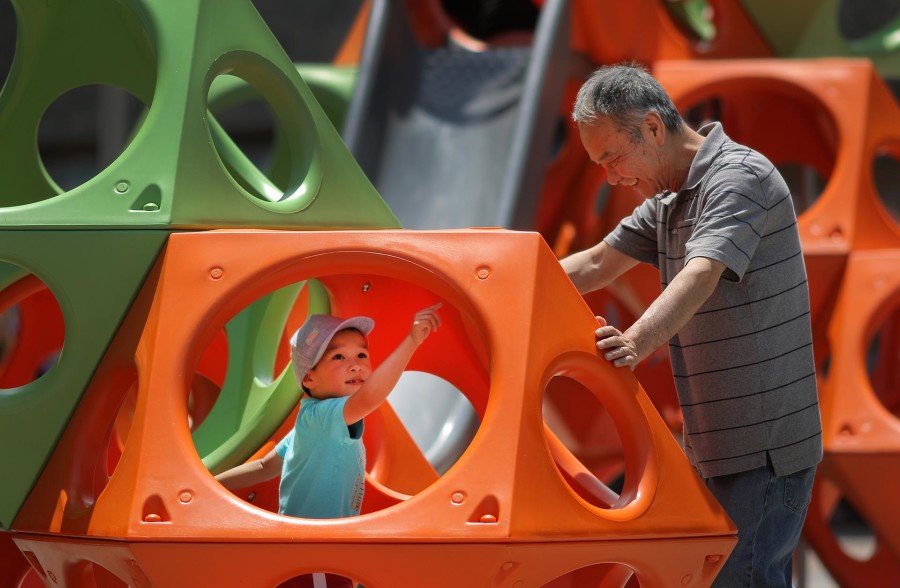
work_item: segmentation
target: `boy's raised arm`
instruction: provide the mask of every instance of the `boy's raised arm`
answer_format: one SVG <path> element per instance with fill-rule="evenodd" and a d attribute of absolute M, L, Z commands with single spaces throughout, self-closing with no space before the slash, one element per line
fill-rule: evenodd
<path fill-rule="evenodd" d="M 416 313 L 409 333 L 393 352 L 373 372 L 360 389 L 347 400 L 344 407 L 345 422 L 349 425 L 358 421 L 373 412 L 387 397 L 397 383 L 416 349 L 442 323 L 437 312 L 442 303 L 438 303 Z"/>

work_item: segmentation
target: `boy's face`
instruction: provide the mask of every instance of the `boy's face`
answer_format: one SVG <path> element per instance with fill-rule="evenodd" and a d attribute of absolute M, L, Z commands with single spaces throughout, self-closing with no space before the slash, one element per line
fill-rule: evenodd
<path fill-rule="evenodd" d="M 355 393 L 368 378 L 372 371 L 367 342 L 361 333 L 352 328 L 338 332 L 332 338 L 320 360 L 306 375 L 302 384 L 311 391 L 313 396 L 319 399 L 349 396 Z"/>

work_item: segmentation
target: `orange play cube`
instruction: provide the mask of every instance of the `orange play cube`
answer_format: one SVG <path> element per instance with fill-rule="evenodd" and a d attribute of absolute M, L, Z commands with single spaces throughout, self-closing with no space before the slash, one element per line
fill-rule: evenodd
<path fill-rule="evenodd" d="M 598 575 L 623 564 L 647 585 L 708 586 L 735 543 L 735 528 L 706 489 L 634 377 L 597 357 L 593 334 L 595 319 L 539 235 L 496 230 L 297 232 L 225 231 L 173 234 L 38 483 L 14 522 L 17 544 L 56 577 L 78 562 L 91 561 L 128 583 L 125 565 L 140 567 L 152 583 L 193 586 L 218 574 L 267 586 L 302 572 L 334 571 L 373 585 L 404 585 L 428 572 L 440 577 L 433 586 L 481 585 L 496 577 L 499 585 L 546 583 L 591 565 Z M 327 287 L 335 313 L 373 315 L 378 326 L 369 337 L 376 365 L 406 332 L 414 310 L 427 303 L 443 301 L 441 329 L 423 345 L 408 368 L 444 378 L 469 398 L 482 423 L 472 442 L 454 466 L 440 477 L 422 468 L 404 476 L 403 465 L 423 460 L 391 413 L 368 420 L 366 445 L 381 448 L 370 455 L 365 513 L 352 519 L 316 520 L 285 517 L 245 502 L 219 485 L 201 463 L 189 434 L 186 392 L 206 350 L 234 314 L 268 292 L 313 277 Z M 625 486 L 618 495 L 592 475 L 545 426 L 541 411 L 544 392 L 560 379 L 585 388 L 603 405 L 623 442 Z M 137 389 L 134 413 L 118 460 L 105 480 L 95 466 L 104 460 L 119 401 L 131 385 Z M 446 563 L 474 553 L 485 562 L 472 567 Z M 110 558 L 98 562 L 94 546 Z M 420 561 L 405 571 L 401 561 Z M 265 579 L 258 571 L 273 562 Z"/>

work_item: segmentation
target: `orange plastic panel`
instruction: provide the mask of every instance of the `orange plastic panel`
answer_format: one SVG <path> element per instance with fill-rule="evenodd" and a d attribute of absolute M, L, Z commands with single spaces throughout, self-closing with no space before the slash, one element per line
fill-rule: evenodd
<path fill-rule="evenodd" d="M 0 586 L 9 587 L 39 587 L 40 583 L 26 583 L 28 577 L 33 574 L 31 566 L 25 556 L 14 542 L 10 533 L 0 530 Z"/>
<path fill-rule="evenodd" d="M 715 59 L 741 57 L 772 57 L 773 52 L 752 23 L 738 0 L 709 0 L 714 14 L 713 21 L 717 30 L 715 37 L 711 42 L 702 42 L 679 26 L 665 7 L 666 0 L 633 0 L 626 2 L 615 0 L 573 0 L 573 49 L 587 54 L 594 63 L 608 64 L 631 60 L 649 64 L 660 59 Z"/>
<path fill-rule="evenodd" d="M 816 553 L 838 585 L 844 588 L 867 588 L 873 586 L 884 586 L 900 576 L 900 558 L 877 533 L 872 536 L 875 541 L 875 547 L 870 555 L 862 557 L 849 552 L 843 547 L 830 523 L 840 500 L 844 495 L 832 481 L 831 458 L 826 458 L 817 471 L 817 476 L 804 528 L 804 537 Z"/>
<path fill-rule="evenodd" d="M 352 26 L 332 62 L 335 65 L 341 65 L 354 66 L 358 64 L 365 39 L 366 26 L 371 10 L 371 0 L 363 0 Z"/>
<path fill-rule="evenodd" d="M 724 562 L 724 557 L 710 556 L 720 545 L 718 538 L 699 538 L 691 541 L 661 540 L 557 542 L 515 544 L 411 544 L 397 543 L 367 544 L 243 543 L 216 543 L 116 542 L 69 539 L 63 540 L 37 535 L 16 535 L 16 543 L 40 562 L 41 574 L 47 585 L 63 585 L 76 588 L 101 585 L 146 587 L 193 588 L 200 586 L 243 586 L 249 588 L 270 588 L 285 580 L 304 573 L 324 571 L 346 575 L 370 588 L 425 586 L 432 588 L 458 588 L 464 586 L 487 586 L 503 588 L 544 585 L 586 566 L 620 562 L 638 574 L 642 586 L 684 586 L 690 588 L 708 586 Z M 620 582 L 599 584 L 605 587 L 625 585 Z M 94 583 L 97 578 L 106 579 L 109 583 Z"/>
<path fill-rule="evenodd" d="M 866 366 L 866 356 L 873 336 L 892 308 L 896 310 L 900 302 L 900 248 L 894 250 L 855 252 L 850 255 L 830 331 L 832 350 L 831 367 L 821 394 L 825 451 L 831 453 L 895 453 L 900 459 L 900 419 L 886 409 L 873 390 Z"/>
<path fill-rule="evenodd" d="M 425 232 L 403 231 L 312 232 L 216 231 L 171 235 L 158 273 L 151 277 L 91 387 L 100 390 L 113 385 L 114 366 L 136 353 L 138 392 L 133 421 L 120 459 L 106 486 L 81 510 L 64 507 L 68 498 L 87 492 L 69 472 L 88 473 L 73 450 L 89 433 L 76 418 L 57 452 L 69 459 L 52 459 L 14 524 L 15 530 L 136 540 L 192 542 L 167 551 L 160 545 L 133 546 L 135 550 L 161 550 L 155 570 L 192 568 L 218 573 L 226 567 L 201 565 L 204 542 L 255 543 L 227 548 L 254 551 L 244 565 L 283 542 L 284 553 L 326 554 L 307 561 L 334 562 L 334 569 L 369 583 L 361 574 L 384 567 L 402 575 L 403 565 L 378 559 L 377 552 L 405 553 L 404 562 L 434 562 L 413 552 L 441 554 L 443 564 L 426 565 L 421 569 L 447 569 L 447 585 L 483 585 L 458 581 L 461 567 L 478 576 L 476 563 L 459 566 L 457 557 L 473 551 L 514 563 L 506 577 L 565 574 L 566 568 L 610 561 L 625 563 L 650 579 L 648 585 L 671 585 L 673 574 L 683 581 L 685 566 L 695 571 L 688 584 L 705 585 L 735 542 L 733 525 L 704 487 L 634 377 L 597 357 L 592 332 L 596 320 L 538 234 L 483 230 Z M 320 279 L 332 296 L 336 314 L 368 313 L 377 319 L 370 341 L 375 364 L 405 335 L 413 309 L 436 300 L 444 302 L 442 328 L 422 346 L 409 367 L 444 378 L 467 395 L 482 423 L 469 448 L 449 471 L 435 481 L 422 477 L 401 482 L 417 492 L 410 496 L 393 488 L 381 492 L 371 479 L 366 494 L 393 506 L 351 518 L 322 521 L 284 517 L 250 505 L 223 489 L 200 463 L 188 431 L 185 391 L 204 350 L 231 316 L 267 292 L 310 277 Z M 561 375 L 575 380 L 595 394 L 609 412 L 625 447 L 626 481 L 621 496 L 611 496 L 611 508 L 586 500 L 572 484 L 589 484 L 575 459 L 545 431 L 541 413 L 543 390 L 551 378 Z M 396 441 L 396 424 L 373 418 L 365 434 Z M 377 456 L 373 470 L 415 455 L 402 440 L 393 457 Z M 541 558 L 508 557 L 520 549 L 544 550 Z M 373 585 L 413 585 L 402 581 L 383 581 L 372 575 Z M 695 559 L 679 559 L 678 554 L 699 553 Z M 48 554 L 42 565 L 51 566 L 56 555 Z M 218 551 L 214 561 L 231 560 Z M 252 565 L 256 574 L 267 566 Z"/>
<path fill-rule="evenodd" d="M 896 310 L 900 303 L 900 249 L 886 251 L 854 252 L 850 256 L 831 327 L 831 367 L 821 394 L 824 442 L 827 469 L 831 478 L 854 505 L 880 538 L 888 544 L 895 555 L 900 559 L 900 505 L 896 500 L 896 492 L 900 485 L 900 418 L 888 410 L 873 390 L 866 366 L 867 354 L 873 336 L 892 308 Z M 895 355 L 897 350 L 885 349 L 882 341 L 882 351 Z"/>

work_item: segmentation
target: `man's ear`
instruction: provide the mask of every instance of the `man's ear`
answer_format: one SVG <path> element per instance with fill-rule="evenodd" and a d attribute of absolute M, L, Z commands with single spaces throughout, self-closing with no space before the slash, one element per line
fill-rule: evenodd
<path fill-rule="evenodd" d="M 646 114 L 644 118 L 644 127 L 648 139 L 658 145 L 661 145 L 665 143 L 666 130 L 665 126 L 659 114 L 652 111 Z"/>

